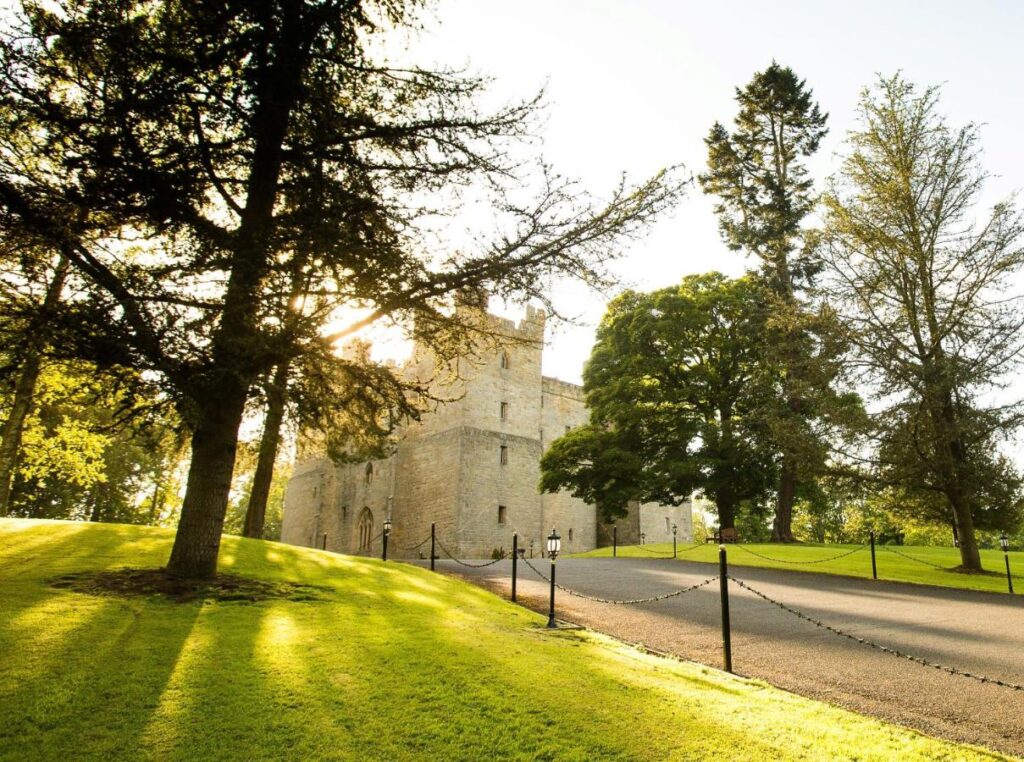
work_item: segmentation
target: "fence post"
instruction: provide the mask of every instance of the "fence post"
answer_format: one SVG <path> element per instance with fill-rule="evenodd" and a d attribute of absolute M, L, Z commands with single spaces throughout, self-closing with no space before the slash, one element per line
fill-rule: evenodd
<path fill-rule="evenodd" d="M 870 544 L 873 580 L 878 580 L 877 570 L 875 548 L 875 534 L 874 530 L 870 530 Z"/>
<path fill-rule="evenodd" d="M 431 523 L 430 562 L 430 568 L 433 572 L 435 569 L 435 524 L 434 522 Z"/>
<path fill-rule="evenodd" d="M 617 557 L 617 526 L 613 525 L 612 529 L 613 549 L 613 558 Z"/>
<path fill-rule="evenodd" d="M 516 602 L 517 567 L 518 549 L 518 533 L 513 533 L 512 552 L 512 567 L 511 590 L 511 601 Z"/>
<path fill-rule="evenodd" d="M 728 584 L 728 574 L 727 555 L 725 545 L 721 544 L 719 553 L 720 573 L 721 611 L 723 647 L 724 668 L 726 672 L 732 673 L 731 635 L 729 613 Z"/>

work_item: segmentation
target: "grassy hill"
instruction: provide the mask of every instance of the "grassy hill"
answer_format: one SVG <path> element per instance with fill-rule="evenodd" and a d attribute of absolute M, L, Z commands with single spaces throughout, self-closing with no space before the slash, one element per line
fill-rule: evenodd
<path fill-rule="evenodd" d="M 879 579 L 1003 593 L 1008 592 L 1003 553 L 997 550 L 981 550 L 983 567 L 989 573 L 981 575 L 960 573 L 950 570 L 960 564 L 959 550 L 950 547 L 904 546 L 892 547 L 879 545 L 875 554 Z M 865 546 L 802 543 L 790 545 L 774 544 L 727 545 L 729 567 L 747 566 L 843 575 L 870 579 L 872 575 L 870 551 Z M 617 556 L 643 558 L 671 557 L 673 545 L 669 542 L 618 547 Z M 678 543 L 678 560 L 718 563 L 718 544 L 689 545 Z M 1015 551 L 1009 554 L 1016 594 L 1024 593 L 1024 552 Z M 612 557 L 612 548 L 605 547 L 572 556 L 577 557 Z"/>
<path fill-rule="evenodd" d="M 543 618 L 460 581 L 410 566 L 228 537 L 222 551 L 222 570 L 274 583 L 293 582 L 324 587 L 317 600 L 217 601 L 172 602 L 158 596 L 128 598 L 57 590 L 47 580 L 71 572 L 161 565 L 169 552 L 171 533 L 162 529 L 0 519 L 0 759 L 493 759 L 910 759 L 947 760 L 995 758 L 699 666 L 659 659 L 589 632 L 546 632 Z"/>

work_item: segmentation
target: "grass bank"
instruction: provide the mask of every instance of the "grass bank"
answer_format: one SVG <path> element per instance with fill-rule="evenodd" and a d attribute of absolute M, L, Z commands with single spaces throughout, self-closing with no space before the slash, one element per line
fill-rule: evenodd
<path fill-rule="evenodd" d="M 543 618 L 473 586 L 411 566 L 227 537 L 222 552 L 222 570 L 275 583 L 288 582 L 326 587 L 319 599 L 172 603 L 163 598 L 95 596 L 51 587 L 47 580 L 72 572 L 162 565 L 171 546 L 169 531 L 125 526 L 0 520 L 0 758 L 7 760 L 100 759 L 653 759 L 834 759 L 969 760 L 1001 757 L 948 743 L 702 667 L 660 659 L 590 633 L 545 631 Z"/>
<path fill-rule="evenodd" d="M 960 563 L 959 550 L 949 547 L 906 546 L 877 546 L 876 557 L 879 579 L 1003 593 L 1007 592 L 1003 552 L 994 550 L 981 550 L 983 568 L 993 574 L 975 575 L 950 571 Z M 870 551 L 866 546 L 802 544 L 727 544 L 729 566 L 747 566 L 844 575 L 870 579 L 872 575 Z M 618 547 L 618 556 L 646 558 L 672 557 L 672 542 Z M 710 543 L 697 545 L 678 543 L 678 558 L 682 560 L 718 563 L 718 546 Z M 1015 591 L 1024 594 L 1024 552 L 1011 552 L 1009 556 Z M 572 557 L 612 557 L 612 549 L 608 546 Z"/>

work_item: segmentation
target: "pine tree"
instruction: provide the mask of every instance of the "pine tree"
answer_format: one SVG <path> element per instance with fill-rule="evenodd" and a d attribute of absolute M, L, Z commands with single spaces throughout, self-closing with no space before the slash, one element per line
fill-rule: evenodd
<path fill-rule="evenodd" d="M 812 423 L 835 396 L 831 386 L 836 374 L 834 357 L 809 354 L 818 343 L 813 334 L 821 329 L 834 336 L 836 326 L 828 325 L 827 314 L 814 317 L 800 296 L 819 265 L 803 223 L 817 201 L 805 162 L 816 152 L 826 132 L 827 116 L 813 99 L 812 92 L 792 70 L 773 62 L 765 71 L 756 73 L 750 83 L 735 92 L 739 109 L 732 132 L 716 122 L 707 138 L 708 170 L 699 179 L 705 193 L 718 197 L 715 207 L 723 240 L 732 249 L 753 255 L 760 261 L 761 271 L 774 296 L 769 305 L 775 335 L 769 345 L 775 349 L 780 389 L 770 413 L 780 459 L 778 490 L 772 540 L 792 542 L 792 511 L 800 482 L 813 480 L 823 464 L 827 447 Z"/>

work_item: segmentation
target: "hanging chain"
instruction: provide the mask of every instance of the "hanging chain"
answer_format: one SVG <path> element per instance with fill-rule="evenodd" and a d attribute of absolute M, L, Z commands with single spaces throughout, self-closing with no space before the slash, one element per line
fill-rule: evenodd
<path fill-rule="evenodd" d="M 883 545 L 878 545 L 877 547 L 907 559 L 939 570 L 948 571 L 946 567 L 929 561 L 912 556 L 889 546 Z"/>
<path fill-rule="evenodd" d="M 730 575 L 728 579 L 757 597 L 819 628 L 882 652 L 928 667 L 954 675 L 969 678 L 982 683 L 987 683 L 1014 690 L 1024 692 L 1024 685 L 1014 683 L 973 673 L 968 671 L 943 665 L 851 634 L 813 618 L 783 603 L 772 598 Z"/>
<path fill-rule="evenodd" d="M 831 557 L 819 559 L 807 560 L 789 560 L 772 557 L 753 550 L 744 545 L 738 544 L 734 546 L 750 554 L 763 559 L 775 562 L 798 565 L 815 564 L 837 560 L 853 554 L 864 549 L 867 545 L 861 545 L 853 549 Z"/>
<path fill-rule="evenodd" d="M 450 559 L 463 566 L 470 568 L 482 568 L 490 566 L 506 559 L 508 557 L 503 553 L 497 558 L 485 563 L 477 564 L 470 563 L 456 558 L 444 545 L 440 540 L 435 538 L 435 542 L 440 548 Z"/>
<path fill-rule="evenodd" d="M 602 603 L 620 605 L 632 605 L 659 601 L 678 596 L 705 586 L 718 579 L 717 575 L 696 584 L 664 594 L 649 597 L 632 599 L 608 599 L 582 593 L 557 583 L 555 584 L 556 588 L 568 594 L 584 599 Z M 530 569 L 546 581 L 550 583 L 550 578 L 538 569 L 526 559 L 522 559 Z"/>

